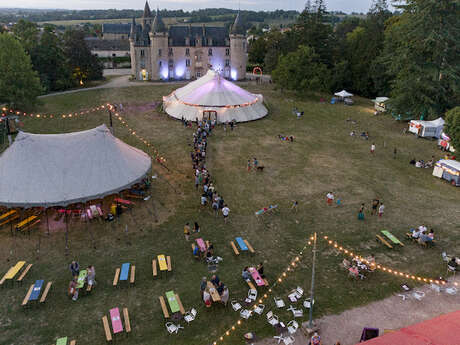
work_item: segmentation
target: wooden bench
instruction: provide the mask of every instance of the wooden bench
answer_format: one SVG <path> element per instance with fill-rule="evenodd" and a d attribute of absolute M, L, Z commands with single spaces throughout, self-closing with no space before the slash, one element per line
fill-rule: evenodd
<path fill-rule="evenodd" d="M 172 271 L 171 259 L 170 256 L 167 256 L 167 271 L 170 272 Z"/>
<path fill-rule="evenodd" d="M 31 269 L 32 265 L 33 264 L 29 264 L 26 268 L 21 274 L 20 276 L 17 280 L 17 282 L 22 284 L 22 282 L 24 278 L 30 269 Z"/>
<path fill-rule="evenodd" d="M 33 290 L 34 284 L 32 284 L 29 289 L 21 305 L 24 306 L 26 306 L 29 300 L 31 294 Z"/>
<path fill-rule="evenodd" d="M 239 255 L 239 252 L 233 241 L 230 241 L 230 244 L 235 254 L 235 255 Z"/>
<path fill-rule="evenodd" d="M 130 321 L 129 317 L 128 310 L 127 308 L 123 308 L 123 312 L 125 325 L 125 329 L 127 333 L 130 333 L 131 331 Z"/>
<path fill-rule="evenodd" d="M 265 278 L 263 278 L 263 279 L 265 286 L 268 286 L 269 284 L 267 279 Z"/>
<path fill-rule="evenodd" d="M 138 199 L 144 199 L 145 196 L 133 194 L 127 194 L 126 193 L 125 198 Z"/>
<path fill-rule="evenodd" d="M 48 282 L 44 291 L 41 297 L 39 302 L 42 303 L 44 303 L 46 300 L 48 294 L 52 285 L 52 282 Z"/>
<path fill-rule="evenodd" d="M 254 254 L 255 252 L 253 248 L 245 238 L 244 242 L 248 248 L 251 253 Z"/>
<path fill-rule="evenodd" d="M 157 277 L 158 273 L 157 271 L 157 267 L 156 260 L 152 260 L 152 266 L 153 276 L 154 278 Z"/>
<path fill-rule="evenodd" d="M 93 285 L 87 284 L 86 292 L 89 292 L 87 293 L 91 292 Z"/>
<path fill-rule="evenodd" d="M 103 324 L 104 329 L 107 342 L 112 340 L 112 337 L 108 321 L 107 316 L 104 315 L 102 318 Z"/>
<path fill-rule="evenodd" d="M 179 306 L 180 311 L 183 316 L 185 314 L 185 310 L 182 304 L 178 294 L 175 294 L 176 299 Z"/>
<path fill-rule="evenodd" d="M 256 290 L 256 288 L 252 282 L 251 281 L 247 281 L 247 283 L 250 289 Z"/>
<path fill-rule="evenodd" d="M 115 275 L 113 281 L 113 286 L 117 286 L 120 273 L 120 268 L 117 268 L 115 272 Z"/>
<path fill-rule="evenodd" d="M 130 283 L 133 284 L 135 283 L 135 267 L 136 266 L 132 265 L 131 270 L 130 279 Z"/>
<path fill-rule="evenodd" d="M 1 227 L 13 221 L 18 219 L 20 217 L 18 216 L 20 215 L 16 214 L 14 215 L 8 219 L 0 223 L 0 227 Z"/>
<path fill-rule="evenodd" d="M 377 240 L 384 244 L 385 245 L 389 248 L 391 249 L 392 247 L 393 249 L 392 245 L 381 236 L 377 234 L 376 236 Z"/>
<path fill-rule="evenodd" d="M 163 296 L 160 296 L 159 298 L 162 310 L 164 317 L 165 318 L 169 318 L 169 313 L 164 299 Z"/>
<path fill-rule="evenodd" d="M 76 340 L 72 340 L 70 343 L 70 345 L 76 345 Z"/>
<path fill-rule="evenodd" d="M 4 286 L 3 285 L 6 279 L 6 274 L 5 274 L 0 281 L 0 286 Z"/>
<path fill-rule="evenodd" d="M 25 233 L 27 230 L 30 235 L 30 232 L 34 226 L 40 223 L 42 221 L 39 219 L 27 225 L 20 230 L 21 232 Z"/>

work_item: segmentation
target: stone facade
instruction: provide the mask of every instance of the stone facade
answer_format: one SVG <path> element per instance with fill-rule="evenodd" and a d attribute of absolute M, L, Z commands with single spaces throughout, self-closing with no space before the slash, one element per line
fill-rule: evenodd
<path fill-rule="evenodd" d="M 242 80 L 246 77 L 247 49 L 246 34 L 240 22 L 239 13 L 229 33 L 223 27 L 199 26 L 174 26 L 166 27 L 157 11 L 153 19 L 147 2 L 140 25 L 136 25 L 134 17 L 131 25 L 130 38 L 130 48 L 132 75 L 139 80 L 169 80 L 194 79 L 203 76 L 210 69 L 218 71 L 226 78 L 234 80 Z"/>

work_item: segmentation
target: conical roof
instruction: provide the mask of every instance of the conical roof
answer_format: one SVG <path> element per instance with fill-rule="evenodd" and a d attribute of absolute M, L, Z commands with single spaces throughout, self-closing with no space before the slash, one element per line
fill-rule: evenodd
<path fill-rule="evenodd" d="M 166 26 L 161 18 L 159 9 L 157 9 L 156 14 L 153 21 L 151 30 L 153 33 L 157 33 L 166 32 L 167 30 Z"/>
<path fill-rule="evenodd" d="M 96 128 L 84 131 L 62 134 L 36 134 L 20 132 L 13 143 L 0 157 L 0 204 L 9 207 L 62 206 L 101 198 L 128 188 L 143 179 L 151 167 L 151 159 L 146 153 L 125 143 L 113 136 L 106 126 L 102 125 Z"/>
<path fill-rule="evenodd" d="M 168 96 L 163 98 L 165 111 L 170 115 L 179 119 L 183 117 L 188 120 L 194 121 L 203 117 L 203 111 L 217 111 L 217 122 L 233 121 L 242 122 L 258 119 L 265 116 L 268 112 L 263 103 L 263 95 L 253 94 L 243 89 L 222 77 L 214 71 L 210 70 L 206 75 L 197 80 L 190 83 L 183 87 L 176 90 Z"/>
<path fill-rule="evenodd" d="M 148 1 L 146 1 L 143 14 L 143 18 L 150 18 L 152 16 L 150 8 L 148 4 Z"/>
<path fill-rule="evenodd" d="M 240 13 L 238 10 L 238 13 L 232 26 L 231 29 L 230 33 L 232 34 L 236 34 L 245 35 L 246 33 L 246 32 L 242 23 L 242 21 L 240 17 Z"/>

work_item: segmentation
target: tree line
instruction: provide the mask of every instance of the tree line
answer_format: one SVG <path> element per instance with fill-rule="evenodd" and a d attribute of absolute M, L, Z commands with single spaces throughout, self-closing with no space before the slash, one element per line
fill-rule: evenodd
<path fill-rule="evenodd" d="M 316 0 L 311 4 L 309 0 L 305 8 L 290 31 L 282 33 L 277 30 L 264 34 L 249 44 L 249 62 L 263 67 L 265 72 L 272 74 L 273 81 L 280 87 L 300 91 L 324 91 L 329 92 L 344 89 L 365 97 L 388 96 L 391 108 L 395 113 L 415 117 L 433 118 L 460 104 L 460 6 L 458 1 L 444 0 L 409 0 L 398 6 L 398 13 L 390 13 L 386 0 L 375 0 L 365 18 L 348 17 L 333 26 L 327 19 L 328 14 L 324 0 Z"/>
<path fill-rule="evenodd" d="M 40 29 L 34 23 L 21 20 L 12 27 L 12 33 L 0 33 L 0 104 L 5 104 L 17 108 L 27 108 L 33 105 L 37 96 L 44 93 L 69 89 L 84 85 L 89 81 L 103 79 L 103 66 L 96 56 L 92 55 L 85 41 L 85 32 L 81 30 L 69 29 L 62 33 L 57 33 L 53 26 L 47 25 Z"/>

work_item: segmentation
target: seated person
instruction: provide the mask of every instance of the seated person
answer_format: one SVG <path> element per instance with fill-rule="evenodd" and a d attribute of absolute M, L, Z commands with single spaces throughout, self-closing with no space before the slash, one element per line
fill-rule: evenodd
<path fill-rule="evenodd" d="M 343 266 L 347 269 L 351 267 L 351 262 L 345 258 L 342 262 Z"/>
<path fill-rule="evenodd" d="M 246 281 L 250 281 L 251 279 L 251 275 L 249 271 L 248 272 L 248 267 L 245 267 L 242 272 L 242 278 Z"/>
<path fill-rule="evenodd" d="M 370 271 L 374 271 L 376 268 L 376 263 L 374 254 L 371 254 L 369 258 L 367 258 L 368 263 L 368 267 Z"/>
<path fill-rule="evenodd" d="M 411 229 L 412 234 L 412 238 L 417 239 L 421 236 L 424 232 L 425 231 L 423 226 L 420 226 L 416 229 Z"/>
<path fill-rule="evenodd" d="M 356 134 L 354 130 L 350 132 L 350 136 L 355 136 Z"/>
<path fill-rule="evenodd" d="M 217 275 L 213 275 L 211 279 L 211 281 L 214 285 L 215 286 L 217 287 L 219 285 L 220 281 L 219 277 Z"/>
<path fill-rule="evenodd" d="M 218 285 L 217 286 L 217 292 L 218 292 L 221 297 L 225 288 L 225 285 L 220 281 Z"/>
<path fill-rule="evenodd" d="M 355 277 L 358 277 L 359 275 L 359 271 L 357 266 L 353 266 L 348 269 L 349 270 L 349 274 Z"/>
<path fill-rule="evenodd" d="M 211 307 L 212 301 L 210 293 L 208 288 L 206 287 L 204 291 L 203 292 L 203 302 L 205 303 L 206 307 Z"/>
<path fill-rule="evenodd" d="M 416 160 L 414 157 L 410 162 L 411 165 L 415 165 L 416 164 Z"/>
<path fill-rule="evenodd" d="M 259 274 L 262 277 L 260 278 L 265 278 L 264 271 L 263 263 L 261 261 L 257 267 L 257 270 Z"/>
<path fill-rule="evenodd" d="M 422 168 L 423 167 L 422 163 L 423 165 L 422 161 L 418 161 L 415 163 L 415 167 L 418 168 Z"/>
<path fill-rule="evenodd" d="M 211 255 L 213 255 L 213 251 L 214 247 L 212 242 L 210 241 L 209 240 L 209 245 L 207 247 L 207 251 L 211 253 Z"/>
<path fill-rule="evenodd" d="M 422 234 L 419 239 L 420 243 L 424 243 L 431 242 L 434 240 L 434 231 L 435 230 L 431 229 L 428 235 Z"/>
<path fill-rule="evenodd" d="M 91 265 L 87 267 L 87 281 L 88 285 L 92 286 L 96 284 L 95 277 L 96 274 L 94 266 Z"/>
<path fill-rule="evenodd" d="M 456 260 L 456 257 L 452 257 L 452 258 L 448 263 L 447 265 L 453 270 L 455 271 L 458 270 L 458 264 Z"/>
<path fill-rule="evenodd" d="M 69 287 L 68 291 L 69 295 L 72 299 L 74 301 L 76 301 L 78 298 L 77 280 L 77 279 L 76 275 L 73 280 L 69 283 Z"/>
<path fill-rule="evenodd" d="M 199 256 L 199 250 L 198 246 L 195 246 L 193 250 L 193 254 L 196 258 L 197 257 Z"/>

